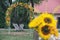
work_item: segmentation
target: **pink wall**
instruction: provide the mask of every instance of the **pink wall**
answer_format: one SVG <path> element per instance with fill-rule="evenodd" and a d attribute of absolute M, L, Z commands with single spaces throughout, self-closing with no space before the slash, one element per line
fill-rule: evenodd
<path fill-rule="evenodd" d="M 48 2 L 45 0 L 40 4 L 35 4 L 34 7 L 34 11 L 37 12 L 43 12 L 48 11 L 46 12 L 52 13 L 55 8 L 60 5 L 60 0 L 48 0 Z M 55 13 L 60 13 L 60 8 L 59 10 Z M 47 7 L 46 5 L 47 3 Z"/>

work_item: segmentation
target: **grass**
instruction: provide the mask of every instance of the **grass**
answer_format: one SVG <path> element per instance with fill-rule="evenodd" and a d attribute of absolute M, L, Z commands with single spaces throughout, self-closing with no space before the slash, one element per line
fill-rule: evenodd
<path fill-rule="evenodd" d="M 12 34 L 13 35 L 9 34 L 8 34 L 8 30 L 0 30 L 0 40 L 33 40 L 33 30 L 29 29 L 27 29 L 26 28 L 25 33 L 30 33 L 28 34 L 23 34 L 25 35 L 21 34 L 16 35 Z M 11 32 L 15 32 L 15 30 L 11 30 Z M 6 32 L 7 34 L 5 34 Z M 16 31 L 16 33 L 17 33 L 17 32 Z M 18 33 L 19 33 L 19 32 L 18 31 Z"/>

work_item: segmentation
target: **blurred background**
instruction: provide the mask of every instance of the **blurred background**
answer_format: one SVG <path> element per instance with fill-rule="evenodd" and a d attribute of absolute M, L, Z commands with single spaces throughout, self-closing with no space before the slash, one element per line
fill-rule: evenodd
<path fill-rule="evenodd" d="M 34 40 L 33 33 L 34 33 L 34 30 L 33 29 L 29 29 L 28 24 L 30 22 L 30 16 L 33 17 L 32 19 L 38 16 L 39 15 L 43 12 L 47 11 L 48 13 L 50 13 L 54 15 L 55 19 L 57 19 L 59 21 L 57 22 L 57 28 L 60 29 L 60 0 L 0 0 L 0 40 Z M 26 8 L 18 6 L 12 10 L 13 10 L 11 14 L 11 21 L 10 21 L 11 23 L 10 23 L 10 26 L 8 26 L 6 25 L 6 20 L 5 20 L 5 17 L 6 17 L 6 12 L 7 10 L 13 4 L 18 2 L 23 2 L 23 3 L 26 3 L 32 7 L 33 7 L 33 11 L 32 14 L 30 15 L 31 12 L 29 11 Z M 24 30 L 22 32 L 19 30 L 18 32 L 15 26 L 12 23 L 15 23 L 18 24 L 17 26 L 21 23 L 24 24 L 24 26 L 22 30 Z M 19 20 L 22 19 L 22 21 Z M 56 11 L 53 11 L 56 10 Z M 37 36 L 36 39 L 37 39 Z M 24 21 L 24 20 L 26 20 Z M 27 14 L 26 13 L 27 13 Z M 32 15 L 32 16 L 31 16 Z M 26 18 L 25 17 L 26 17 Z M 25 19 L 24 18 L 25 18 Z"/>

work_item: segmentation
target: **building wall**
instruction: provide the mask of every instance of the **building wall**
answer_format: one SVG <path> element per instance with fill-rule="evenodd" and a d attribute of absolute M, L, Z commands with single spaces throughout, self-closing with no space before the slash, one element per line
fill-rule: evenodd
<path fill-rule="evenodd" d="M 43 1 L 41 1 L 43 2 L 39 4 L 35 4 L 34 7 L 34 12 L 45 12 L 46 11 L 50 13 L 53 13 L 54 9 L 58 6 L 60 6 L 60 0 L 47 0 L 49 1 L 45 0 Z M 60 13 L 60 9 L 59 7 L 57 12 L 54 13 Z"/>

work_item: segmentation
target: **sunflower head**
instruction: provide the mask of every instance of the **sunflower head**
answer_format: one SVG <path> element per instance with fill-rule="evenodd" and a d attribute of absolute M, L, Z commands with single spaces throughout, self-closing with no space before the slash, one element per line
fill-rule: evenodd
<path fill-rule="evenodd" d="M 46 13 L 42 13 L 40 16 L 41 23 L 42 22 L 46 22 L 44 23 L 50 24 L 54 22 L 54 20 L 55 20 L 53 15 L 45 12 Z"/>
<path fill-rule="evenodd" d="M 46 17 L 44 20 L 45 23 L 51 23 L 53 21 L 51 19 Z"/>
<path fill-rule="evenodd" d="M 48 39 L 50 36 L 50 32 L 51 32 L 49 28 L 51 26 L 47 25 L 44 25 L 40 26 L 39 30 L 40 28 L 39 32 L 38 32 L 40 37 L 44 39 Z"/>
<path fill-rule="evenodd" d="M 45 26 L 41 28 L 41 30 L 44 35 L 48 35 L 50 32 L 49 26 L 47 25 L 45 25 Z"/>

